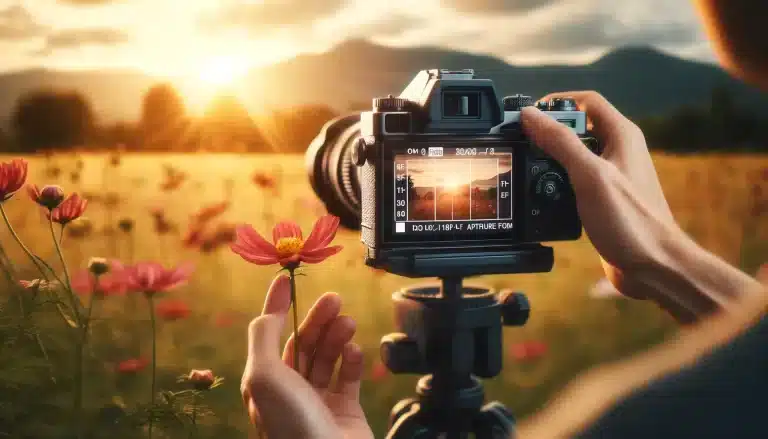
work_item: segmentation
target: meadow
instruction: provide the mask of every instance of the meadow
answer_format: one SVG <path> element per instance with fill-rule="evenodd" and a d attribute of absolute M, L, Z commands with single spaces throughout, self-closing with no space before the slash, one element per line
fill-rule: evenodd
<path fill-rule="evenodd" d="M 239 383 L 245 358 L 247 323 L 261 311 L 265 291 L 277 268 L 250 265 L 229 250 L 227 242 L 233 224 L 248 223 L 266 235 L 281 218 L 295 220 L 306 233 L 324 210 L 308 184 L 301 155 L 102 154 L 70 154 L 30 157 L 28 183 L 61 185 L 67 193 L 76 191 L 90 201 L 83 218 L 66 227 L 61 246 L 71 273 L 85 269 L 91 256 L 116 258 L 124 262 L 156 261 L 168 266 L 192 261 L 196 269 L 189 283 L 160 299 L 176 306 L 178 313 L 158 326 L 158 389 L 180 389 L 176 378 L 192 369 L 211 369 L 225 381 L 205 394 L 205 415 L 199 418 L 197 437 L 248 437 L 248 425 L 239 394 Z M 594 365 L 619 359 L 658 343 L 675 331 L 675 324 L 652 304 L 624 299 L 596 299 L 588 293 L 602 275 L 600 261 L 586 237 L 577 241 L 553 244 L 556 264 L 552 273 L 481 277 L 467 283 L 526 292 L 533 309 L 527 326 L 505 329 L 505 368 L 500 376 L 486 382 L 487 398 L 501 400 L 521 419 L 541 407 L 556 391 L 581 372 Z M 653 157 L 672 210 L 683 228 L 703 246 L 750 273 L 768 258 L 768 215 L 763 204 L 768 193 L 768 156 L 740 155 L 671 156 L 657 154 Z M 380 336 L 393 331 L 391 293 L 414 282 L 370 269 L 363 264 L 363 249 L 356 232 L 340 231 L 335 242 L 345 250 L 318 265 L 308 265 L 297 281 L 301 316 L 324 291 L 337 291 L 343 298 L 345 312 L 358 320 L 357 341 L 365 348 L 368 370 L 362 393 L 363 405 L 377 437 L 384 437 L 389 409 L 400 399 L 414 394 L 415 377 L 389 375 L 377 359 Z M 148 358 L 151 332 L 145 303 L 130 295 L 105 298 L 94 313 L 85 371 L 84 407 L 95 430 L 85 437 L 139 437 L 135 432 L 118 428 L 112 420 L 148 402 L 149 378 L 146 367 L 126 368 L 126 361 Z M 71 406 L 70 390 L 62 379 L 54 382 L 43 373 L 20 373 L 19 358 L 0 357 L 0 376 L 8 378 L 0 387 L 0 437 L 65 437 L 66 412 Z M 45 216 L 23 191 L 4 204 L 13 227 L 30 249 L 53 267 L 60 267 Z M 0 240 L 11 261 L 17 261 L 26 280 L 39 277 L 4 225 L 0 230 Z M 67 350 L 54 328 L 61 322 L 41 321 L 39 335 L 52 352 Z M 188 424 L 159 425 L 154 437 L 185 437 Z M 208 214 L 205 227 L 192 227 Z"/>

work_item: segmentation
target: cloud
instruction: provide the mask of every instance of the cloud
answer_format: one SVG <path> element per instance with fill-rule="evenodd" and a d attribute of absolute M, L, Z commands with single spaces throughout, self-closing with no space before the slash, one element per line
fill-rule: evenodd
<path fill-rule="evenodd" d="M 124 32 L 116 29 L 108 28 L 85 28 L 83 29 L 70 29 L 62 30 L 49 34 L 46 38 L 44 47 L 37 53 L 42 55 L 49 54 L 55 50 L 77 48 L 85 46 L 109 46 L 118 45 L 129 41 L 130 37 Z"/>
<path fill-rule="evenodd" d="M 224 5 L 218 12 L 212 16 L 204 18 L 201 22 L 203 28 L 210 31 L 237 28 L 247 30 L 254 33 L 263 35 L 280 28 L 310 24 L 317 20 L 334 15 L 346 6 L 349 0 L 265 0 L 261 3 L 237 4 Z"/>
<path fill-rule="evenodd" d="M 46 31 L 46 27 L 40 25 L 30 13 L 22 5 L 14 5 L 0 10 L 0 39 L 5 40 L 21 40 L 42 35 Z"/>
<path fill-rule="evenodd" d="M 442 0 L 442 5 L 447 8 L 463 13 L 490 14 L 495 14 L 500 13 L 507 14 L 516 14 L 530 11 L 544 7 L 560 0 Z"/>

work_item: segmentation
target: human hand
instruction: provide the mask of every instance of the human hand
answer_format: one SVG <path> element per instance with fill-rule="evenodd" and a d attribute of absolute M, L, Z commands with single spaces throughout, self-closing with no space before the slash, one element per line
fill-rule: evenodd
<path fill-rule="evenodd" d="M 674 266 L 674 259 L 695 248 L 691 240 L 676 223 L 666 201 L 642 132 L 639 128 L 596 92 L 586 91 L 551 94 L 541 99 L 545 100 L 557 97 L 572 97 L 593 123 L 593 132 L 604 147 L 602 157 L 596 156 L 584 145 L 572 130 L 533 107 L 525 107 L 522 112 L 522 125 L 526 134 L 533 142 L 565 167 L 576 195 L 579 212 L 585 231 L 600 255 L 607 277 L 619 291 L 628 296 L 641 299 L 653 299 L 681 320 L 693 320 L 694 316 L 709 312 L 716 304 L 709 298 L 692 295 L 679 295 L 649 287 L 647 279 L 665 276 L 658 268 Z"/>
<path fill-rule="evenodd" d="M 351 341 L 356 329 L 354 321 L 350 317 L 341 315 L 341 300 L 338 295 L 331 293 L 324 294 L 313 306 L 299 328 L 300 352 L 300 373 L 293 369 L 293 335 L 286 345 L 281 359 L 279 351 L 280 339 L 291 303 L 289 279 L 281 275 L 272 284 L 267 295 L 262 315 L 251 322 L 249 328 L 248 355 L 241 385 L 242 397 L 252 422 L 261 424 L 269 439 L 372 439 L 373 435 L 359 402 L 360 385 L 363 369 L 363 357 L 359 346 Z M 334 367 L 340 356 L 341 364 L 336 382 L 331 383 Z M 309 378 L 305 378 L 310 364 Z"/>

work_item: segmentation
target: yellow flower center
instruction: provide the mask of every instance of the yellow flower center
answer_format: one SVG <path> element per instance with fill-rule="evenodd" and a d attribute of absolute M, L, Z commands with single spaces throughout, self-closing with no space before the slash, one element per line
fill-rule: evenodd
<path fill-rule="evenodd" d="M 289 257 L 293 255 L 297 254 L 303 249 L 304 242 L 301 238 L 295 237 L 283 237 L 285 238 L 280 238 L 276 244 L 276 247 L 279 257 Z"/>

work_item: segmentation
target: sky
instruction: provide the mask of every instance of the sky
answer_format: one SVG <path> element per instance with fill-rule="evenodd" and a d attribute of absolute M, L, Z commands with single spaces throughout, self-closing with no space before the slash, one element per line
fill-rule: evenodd
<path fill-rule="evenodd" d="M 10 71 L 33 67 L 44 67 L 60 69 L 136 68 L 151 74 L 178 77 L 193 76 L 212 81 L 224 81 L 255 67 L 280 61 L 304 52 L 321 52 L 348 38 L 366 38 L 378 43 L 399 47 L 427 45 L 495 55 L 515 64 L 576 64 L 592 61 L 613 47 L 628 45 L 649 45 L 682 57 L 711 62 L 714 58 L 690 2 L 684 0 L 233 0 L 0 0 L 0 71 Z"/>
<path fill-rule="evenodd" d="M 488 180 L 495 177 L 499 174 L 510 171 L 510 165 L 509 160 L 475 158 L 466 160 L 460 159 L 426 160 L 415 159 L 407 160 L 408 166 L 407 170 L 413 181 L 415 187 L 433 187 L 437 185 L 456 186 L 469 185 L 472 181 Z M 487 189 L 488 185 L 477 186 Z"/>

